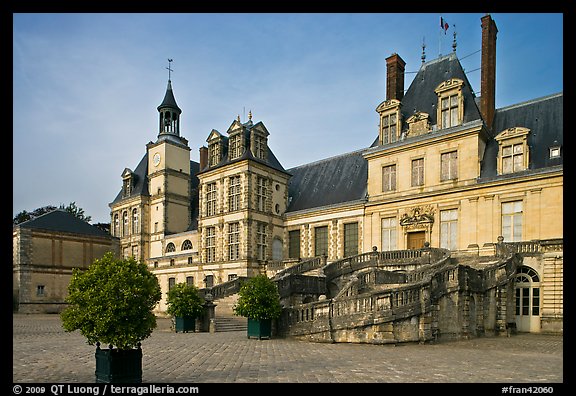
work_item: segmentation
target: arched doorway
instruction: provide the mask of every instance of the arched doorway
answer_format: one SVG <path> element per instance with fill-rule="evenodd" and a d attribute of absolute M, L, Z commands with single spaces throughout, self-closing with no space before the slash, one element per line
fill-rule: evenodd
<path fill-rule="evenodd" d="M 541 326 L 540 322 L 541 302 L 540 280 L 537 272 L 531 268 L 526 266 L 522 266 L 518 268 L 515 280 L 515 304 L 516 326 L 518 331 L 523 332 L 540 332 Z"/>

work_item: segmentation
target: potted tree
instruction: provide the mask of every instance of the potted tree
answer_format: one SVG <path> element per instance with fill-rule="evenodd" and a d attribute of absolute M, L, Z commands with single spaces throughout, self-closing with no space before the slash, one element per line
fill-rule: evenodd
<path fill-rule="evenodd" d="M 234 313 L 239 316 L 245 316 L 248 320 L 248 325 L 247 332 L 248 338 L 255 337 L 259 339 L 271 337 L 271 328 L 272 320 L 278 318 L 281 314 L 282 308 L 278 291 L 276 284 L 265 275 L 261 274 L 250 279 L 243 284 L 238 292 L 239 297 L 233 308 Z"/>
<path fill-rule="evenodd" d="M 122 259 L 117 258 L 109 251 L 100 259 L 96 259 L 86 270 L 74 269 L 68 288 L 68 295 L 66 300 L 69 306 L 61 312 L 62 327 L 68 332 L 79 330 L 90 345 L 96 344 L 96 382 L 121 383 L 142 383 L 142 358 L 141 341 L 150 336 L 156 325 L 156 318 L 152 311 L 161 298 L 161 290 L 156 276 L 149 271 L 144 263 L 137 262 L 134 258 Z M 100 343 L 108 345 L 107 349 L 100 349 Z"/>
<path fill-rule="evenodd" d="M 194 331 L 196 318 L 198 318 L 202 316 L 204 310 L 203 306 L 204 300 L 199 296 L 199 291 L 195 286 L 184 283 L 178 283 L 169 290 L 167 294 L 167 313 L 173 317 L 175 322 L 175 332 L 179 331 L 183 332 Z"/>

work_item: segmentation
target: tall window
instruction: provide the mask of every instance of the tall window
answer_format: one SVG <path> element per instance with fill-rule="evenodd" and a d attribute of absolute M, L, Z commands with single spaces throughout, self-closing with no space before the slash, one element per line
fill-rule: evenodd
<path fill-rule="evenodd" d="M 209 166 L 213 166 L 217 165 L 220 161 L 220 144 L 218 143 L 212 143 L 214 144 L 209 144 Z"/>
<path fill-rule="evenodd" d="M 235 260 L 239 259 L 240 234 L 240 224 L 237 222 L 233 223 L 230 223 L 228 227 L 228 240 L 229 260 Z"/>
<path fill-rule="evenodd" d="M 457 151 L 451 151 L 453 152 L 441 153 L 441 181 L 456 179 L 458 177 L 457 174 L 458 169 L 457 164 Z"/>
<path fill-rule="evenodd" d="M 138 233 L 139 229 L 138 230 L 139 220 L 138 213 L 137 209 L 133 209 L 132 214 L 132 233 L 134 234 Z"/>
<path fill-rule="evenodd" d="M 258 177 L 257 182 L 257 210 L 262 211 L 266 211 L 266 210 L 268 183 L 267 179 L 266 179 L 262 177 Z"/>
<path fill-rule="evenodd" d="M 216 214 L 216 206 L 217 198 L 216 187 L 216 183 L 210 183 L 207 185 L 206 202 L 206 214 L 207 216 L 211 216 Z"/>
<path fill-rule="evenodd" d="M 240 176 L 233 176 L 229 178 L 229 211 L 236 211 L 240 209 Z"/>
<path fill-rule="evenodd" d="M 206 230 L 206 245 L 205 249 L 206 253 L 206 261 L 209 262 L 214 262 L 215 260 L 215 227 L 207 227 Z"/>
<path fill-rule="evenodd" d="M 459 124 L 458 115 L 459 111 L 458 106 L 458 94 L 451 95 L 441 98 L 441 116 L 442 128 L 446 128 L 458 125 Z"/>
<path fill-rule="evenodd" d="M 192 276 L 187 276 L 186 279 L 186 285 L 189 286 L 194 286 L 194 277 Z"/>
<path fill-rule="evenodd" d="M 396 164 L 382 167 L 382 192 L 392 191 L 396 191 Z"/>
<path fill-rule="evenodd" d="M 168 288 L 169 290 L 173 288 L 174 287 L 176 283 L 176 279 L 172 277 L 171 276 L 168 280 Z"/>
<path fill-rule="evenodd" d="M 458 209 L 452 209 L 450 210 L 444 210 L 440 212 L 440 220 L 441 242 L 441 248 L 453 250 L 457 250 L 458 214 Z"/>
<path fill-rule="evenodd" d="M 389 251 L 397 249 L 397 219 L 394 217 L 387 218 L 382 218 L 382 251 Z"/>
<path fill-rule="evenodd" d="M 242 152 L 242 134 L 236 134 L 238 135 L 231 136 L 229 142 L 229 156 L 230 160 L 232 160 L 241 156 Z"/>
<path fill-rule="evenodd" d="M 283 245 L 282 240 L 278 239 L 279 238 L 274 238 L 272 242 L 272 260 L 277 261 L 281 261 L 283 258 Z"/>
<path fill-rule="evenodd" d="M 523 170 L 525 169 L 524 164 L 524 143 L 518 144 L 513 144 L 502 147 L 502 173 L 511 173 Z"/>
<path fill-rule="evenodd" d="M 504 241 L 511 242 L 517 242 L 522 240 L 523 206 L 521 201 L 516 201 L 512 202 L 502 203 L 502 236 L 504 237 Z"/>
<path fill-rule="evenodd" d="M 382 144 L 392 143 L 397 140 L 397 113 L 391 113 L 383 116 L 381 120 L 382 126 Z"/>
<path fill-rule="evenodd" d="M 315 227 L 314 237 L 315 249 L 315 256 L 328 255 L 328 226 L 323 226 L 321 227 Z"/>
<path fill-rule="evenodd" d="M 349 223 L 344 225 L 344 257 L 352 256 L 358 254 L 358 223 Z"/>
<path fill-rule="evenodd" d="M 300 252 L 300 230 L 292 230 L 294 231 L 289 231 L 289 258 L 296 258 L 296 259 L 300 258 L 301 253 Z"/>
<path fill-rule="evenodd" d="M 263 136 L 256 134 L 253 135 L 254 143 L 254 153 L 253 153 L 256 158 L 262 159 L 266 159 L 266 138 Z"/>
<path fill-rule="evenodd" d="M 120 230 L 119 229 L 119 218 L 118 214 L 115 214 L 114 217 L 114 228 L 113 235 L 117 237 L 119 237 Z"/>
<path fill-rule="evenodd" d="M 129 225 L 128 212 L 124 211 L 123 214 L 123 236 L 128 236 L 129 234 Z"/>
<path fill-rule="evenodd" d="M 411 178 L 412 184 L 413 187 L 418 186 L 422 186 L 424 183 L 424 160 L 425 159 L 421 158 L 420 159 L 412 160 Z"/>
<path fill-rule="evenodd" d="M 266 260 L 267 236 L 267 224 L 259 222 L 257 224 L 257 256 L 258 260 Z"/>

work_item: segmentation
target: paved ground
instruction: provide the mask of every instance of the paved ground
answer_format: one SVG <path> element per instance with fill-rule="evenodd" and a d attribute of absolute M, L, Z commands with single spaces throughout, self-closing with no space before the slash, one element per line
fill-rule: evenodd
<path fill-rule="evenodd" d="M 292 383 L 414 383 L 423 382 L 446 383 L 476 383 L 527 384 L 545 386 L 563 382 L 563 337 L 558 335 L 521 334 L 510 337 L 483 337 L 477 339 L 426 344 L 380 345 L 312 343 L 281 338 L 268 340 L 247 339 L 245 331 L 206 333 L 175 333 L 170 331 L 168 320 L 160 318 L 157 328 L 149 338 L 143 341 L 143 383 Z M 13 383 L 94 383 L 95 358 L 94 349 L 79 332 L 67 333 L 62 330 L 58 315 L 33 315 L 13 314 Z"/>

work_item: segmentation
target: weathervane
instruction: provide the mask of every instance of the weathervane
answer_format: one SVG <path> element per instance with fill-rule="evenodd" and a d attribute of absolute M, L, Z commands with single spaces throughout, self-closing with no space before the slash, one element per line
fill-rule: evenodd
<path fill-rule="evenodd" d="M 171 80 L 171 75 L 170 73 L 173 71 L 170 66 L 171 66 L 171 61 L 172 63 L 173 59 L 168 59 L 169 65 L 166 69 L 169 71 L 169 81 Z"/>

